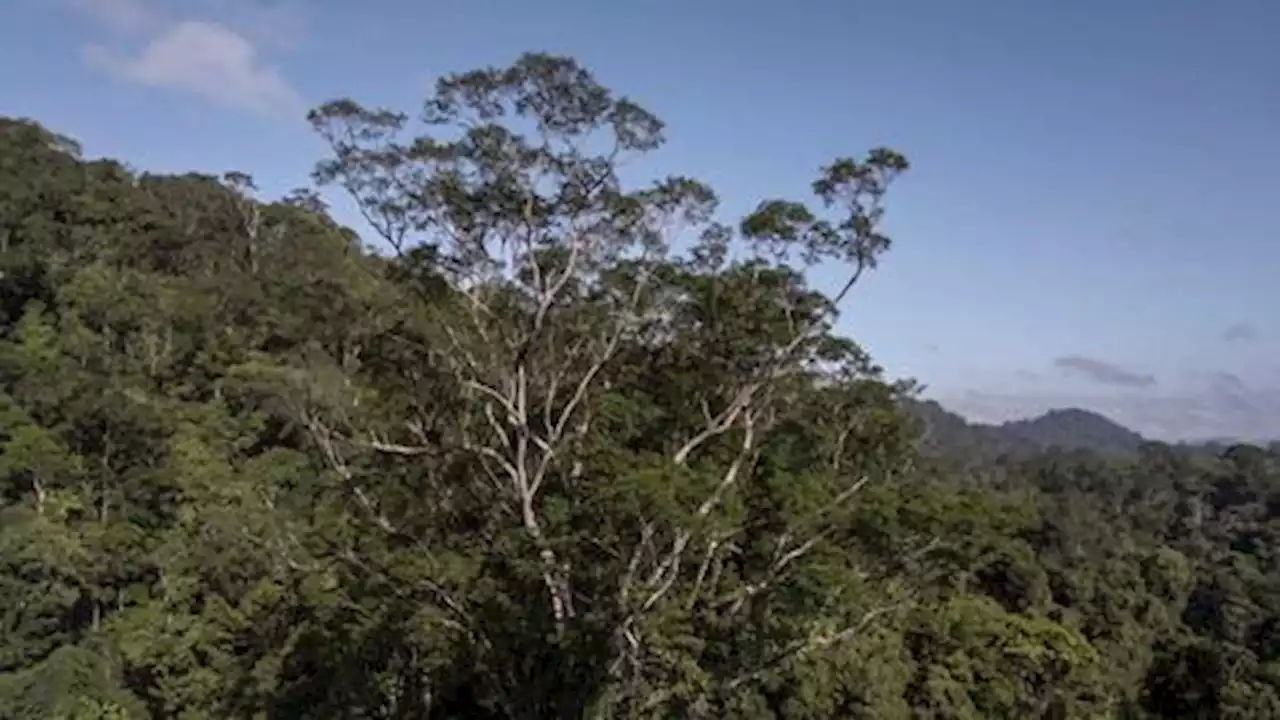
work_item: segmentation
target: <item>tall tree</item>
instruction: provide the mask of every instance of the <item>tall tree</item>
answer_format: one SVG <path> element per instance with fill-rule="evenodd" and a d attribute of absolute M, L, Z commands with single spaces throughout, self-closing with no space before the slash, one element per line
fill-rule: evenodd
<path fill-rule="evenodd" d="M 428 346 L 408 363 L 441 369 L 457 379 L 461 389 L 446 431 L 428 437 L 426 420 L 407 407 L 385 431 L 309 411 L 305 419 L 334 469 L 388 532 L 401 532 L 350 460 L 360 450 L 420 459 L 442 454 L 468 468 L 429 487 L 434 496 L 464 491 L 479 503 L 482 524 L 497 534 L 519 529 L 519 546 L 539 579 L 547 630 L 534 612 L 511 629 L 536 646 L 557 647 L 556 661 L 525 672 L 512 656 L 501 673 L 532 675 L 514 686 L 500 675 L 490 682 L 516 705 L 550 681 L 555 702 L 599 700 L 657 710 L 674 701 L 670 673 L 696 670 L 697 696 L 729 691 L 801 653 L 834 642 L 885 608 L 816 610 L 808 622 L 794 623 L 738 663 L 695 656 L 674 665 L 663 647 L 674 624 L 704 623 L 685 631 L 706 641 L 713 625 L 783 597 L 792 568 L 833 538 L 840 521 L 815 519 L 846 502 L 864 483 L 893 473 L 895 460 L 847 465 L 856 445 L 849 440 L 892 396 L 860 391 L 879 374 L 855 345 L 830 335 L 838 305 L 890 244 L 878 229 L 884 194 L 907 161 L 889 149 L 831 163 L 812 186 L 828 217 L 792 200 L 765 200 L 734 229 L 716 221 L 713 190 L 687 177 L 670 177 L 633 189 L 622 182 L 623 163 L 662 146 L 663 123 L 629 99 L 613 95 L 572 59 L 529 53 L 509 66 L 445 76 L 423 108 L 421 134 L 405 138 L 408 116 L 337 100 L 312 111 L 310 120 L 334 150 L 316 176 L 349 191 L 373 228 L 403 257 L 429 256 L 431 277 L 443 287 L 422 323 Z M 772 432 L 799 423 L 818 396 L 816 385 L 831 397 L 850 392 L 849 401 L 813 410 L 834 426 L 833 445 L 811 437 L 796 458 L 828 457 L 806 482 L 754 492 L 751 482 L 768 483 L 757 462 Z M 773 514 L 767 559 L 732 580 L 718 569 L 744 544 L 759 513 Z M 438 600 L 484 646 L 495 643 L 492 625 L 480 626 L 463 593 L 441 587 Z M 849 273 L 831 298 L 808 288 L 798 268 L 820 263 L 844 265 Z M 604 675 L 592 681 L 559 672 L 557 665 Z M 475 536 L 446 539 L 462 553 Z M 584 653 L 591 661 L 567 664 L 565 654 Z M 544 652 L 520 645 L 520 657 Z"/>

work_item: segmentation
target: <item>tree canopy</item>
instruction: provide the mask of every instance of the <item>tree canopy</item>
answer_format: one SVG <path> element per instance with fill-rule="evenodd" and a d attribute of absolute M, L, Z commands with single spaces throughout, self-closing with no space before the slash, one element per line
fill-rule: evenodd
<path fill-rule="evenodd" d="M 634 181 L 623 166 L 663 145 L 664 123 L 569 58 L 527 53 L 509 66 L 443 76 L 416 116 L 341 99 L 315 108 L 308 120 L 330 147 L 313 180 L 350 196 L 373 238 L 339 225 L 312 188 L 266 200 L 245 173 L 157 175 L 83 155 L 77 143 L 31 120 L 0 117 L 0 718 L 97 718 L 1245 718 L 1280 717 L 1279 471 L 1275 451 L 1239 445 L 1212 455 L 1153 443 L 1123 454 L 1057 450 L 996 457 L 960 446 L 925 454 L 926 428 L 906 409 L 918 386 L 889 376 L 855 341 L 836 332 L 838 313 L 892 246 L 880 227 L 892 184 L 909 163 L 885 147 L 830 161 L 801 198 L 763 198 L 745 218 L 723 218 L 713 189 L 687 176 Z M 809 284 L 809 269 L 842 270 L 830 289 Z"/>

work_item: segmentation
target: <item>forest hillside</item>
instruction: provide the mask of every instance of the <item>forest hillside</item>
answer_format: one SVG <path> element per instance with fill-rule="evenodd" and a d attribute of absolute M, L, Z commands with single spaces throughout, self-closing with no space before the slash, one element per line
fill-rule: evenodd
<path fill-rule="evenodd" d="M 762 199 L 747 218 L 719 218 L 712 188 L 677 176 L 631 188 L 618 178 L 621 164 L 660 147 L 668 129 L 642 107 L 600 85 L 572 59 L 530 53 L 512 65 L 445 76 L 416 117 L 339 100 L 315 109 L 308 119 L 332 151 L 318 161 L 314 182 L 354 200 L 375 236 L 362 239 L 330 218 L 315 189 L 264 199 L 248 175 L 158 175 L 83 154 L 75 141 L 31 119 L 0 118 L 0 717 L 21 720 L 124 718 L 1280 718 L 1280 456 L 1241 444 L 1206 452 L 1153 443 L 1079 413 L 1005 429 L 1022 451 L 990 452 L 957 434 L 944 445 L 915 412 L 916 384 L 888 376 L 856 342 L 833 329 L 863 276 L 893 262 L 880 222 L 908 160 L 892 150 L 849 148 L 792 199 Z M 844 281 L 825 294 L 806 283 L 808 269 L 843 269 Z"/>

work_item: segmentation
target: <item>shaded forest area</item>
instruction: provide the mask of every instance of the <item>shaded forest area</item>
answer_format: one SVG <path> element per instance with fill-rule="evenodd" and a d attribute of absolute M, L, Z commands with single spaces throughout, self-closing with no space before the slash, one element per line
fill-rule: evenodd
<path fill-rule="evenodd" d="M 632 188 L 618 176 L 625 163 L 662 145 L 662 123 L 566 58 L 528 54 L 511 66 L 446 76 L 414 118 L 341 100 L 315 109 L 308 119 L 331 147 L 314 180 L 348 193 L 389 252 L 373 252 L 330 218 L 315 191 L 265 201 L 246 175 L 153 175 L 82 155 L 75 142 L 28 119 L 0 120 L 0 718 L 55 718 L 1257 718 L 1280 717 L 1280 473 L 1275 452 L 1242 444 L 1211 453 L 1141 441 L 1116 453 L 1071 449 L 967 454 L 964 441 L 925 453 L 930 427 L 909 411 L 917 386 L 889 378 L 855 342 L 834 332 L 836 309 L 890 248 L 878 225 L 890 184 L 908 162 L 887 148 L 830 163 L 812 185 L 812 202 L 764 199 L 749 217 L 724 223 L 711 188 L 679 176 Z M 827 295 L 806 284 L 807 268 L 844 268 L 846 280 Z"/>

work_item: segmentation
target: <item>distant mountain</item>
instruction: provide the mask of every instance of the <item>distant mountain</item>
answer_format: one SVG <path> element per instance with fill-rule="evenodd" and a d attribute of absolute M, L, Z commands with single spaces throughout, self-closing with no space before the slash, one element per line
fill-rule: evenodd
<path fill-rule="evenodd" d="M 1087 450 L 1104 454 L 1124 454 L 1136 452 L 1146 440 L 1143 436 L 1095 412 L 1074 408 L 1052 410 L 1036 418 L 1010 422 L 994 427 L 995 431 L 1043 448 L 1056 447 L 1066 450 Z"/>
<path fill-rule="evenodd" d="M 925 450 L 949 455 L 961 453 L 971 457 L 992 457 L 1004 454 L 1016 455 L 1036 452 L 1051 448 L 1066 450 L 1086 450 L 1107 455 L 1129 454 L 1137 451 L 1146 438 L 1098 413 L 1076 408 L 1056 409 L 1038 417 L 999 424 L 973 423 L 933 401 L 913 400 L 908 402 L 905 409 L 923 425 Z"/>

